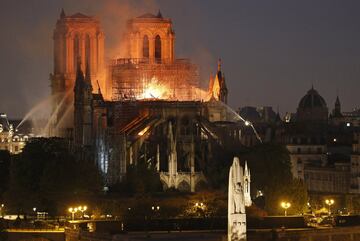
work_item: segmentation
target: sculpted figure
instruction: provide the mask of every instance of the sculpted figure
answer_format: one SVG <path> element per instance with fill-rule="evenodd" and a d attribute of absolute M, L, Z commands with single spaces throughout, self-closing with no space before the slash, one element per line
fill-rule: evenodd
<path fill-rule="evenodd" d="M 238 158 L 234 157 L 233 163 L 230 169 L 229 175 L 228 212 L 228 241 L 246 241 L 246 225 L 245 202 L 245 196 L 244 192 L 245 184 L 243 168 L 240 166 L 240 162 Z"/>
<path fill-rule="evenodd" d="M 241 182 L 236 182 L 234 186 L 234 190 L 233 194 L 234 198 L 234 213 L 245 213 L 245 204 L 243 188 Z"/>

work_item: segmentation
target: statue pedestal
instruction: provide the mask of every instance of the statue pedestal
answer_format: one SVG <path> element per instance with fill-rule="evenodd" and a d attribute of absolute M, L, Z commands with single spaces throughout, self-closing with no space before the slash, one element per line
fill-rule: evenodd
<path fill-rule="evenodd" d="M 228 241 L 246 241 L 246 215 L 245 213 L 243 214 L 229 214 L 228 219 Z"/>

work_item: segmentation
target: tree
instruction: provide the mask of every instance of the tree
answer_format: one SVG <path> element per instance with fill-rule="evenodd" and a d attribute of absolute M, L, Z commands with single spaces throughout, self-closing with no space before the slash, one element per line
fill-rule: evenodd
<path fill-rule="evenodd" d="M 282 211 L 279 205 L 282 199 L 293 203 L 290 212 L 300 213 L 304 211 L 307 201 L 307 193 L 304 184 L 299 180 L 293 180 L 291 172 L 291 165 L 288 151 L 284 145 L 272 143 L 265 143 L 249 148 L 244 147 L 240 150 L 234 150 L 222 148 L 218 146 L 213 147 L 213 152 L 214 158 L 209 162 L 205 168 L 205 174 L 212 188 L 219 189 L 226 189 L 228 184 L 228 175 L 230 166 L 234 156 L 239 156 L 243 166 L 246 159 L 251 172 L 251 188 L 253 196 L 260 189 L 265 196 L 265 210 L 270 214 L 280 214 Z"/>
<path fill-rule="evenodd" d="M 7 189 L 9 184 L 10 170 L 11 157 L 9 152 L 4 150 L 0 150 L 0 199 L 4 193 Z"/>
<path fill-rule="evenodd" d="M 26 213 L 34 207 L 44 210 L 56 212 L 58 205 L 70 198 L 85 194 L 92 194 L 101 190 L 101 177 L 93 163 L 76 161 L 72 153 L 68 150 L 67 145 L 65 140 L 60 138 L 35 138 L 30 140 L 24 148 L 22 153 L 14 157 L 11 167 L 10 188 L 6 195 L 10 208 L 19 212 Z"/>
<path fill-rule="evenodd" d="M 305 185 L 301 180 L 293 179 L 291 172 L 291 165 L 288 151 L 285 146 L 273 143 L 265 143 L 252 148 L 240 155 L 242 160 L 247 160 L 251 171 L 252 191 L 261 190 L 265 196 L 265 210 L 270 214 L 281 214 L 283 211 L 280 206 L 281 201 L 289 201 L 292 205 L 291 209 L 289 209 L 289 213 L 301 213 L 305 211 L 307 200 L 307 193 Z"/>
<path fill-rule="evenodd" d="M 8 240 L 8 236 L 6 231 L 5 228 L 5 224 L 4 220 L 0 220 L 0 241 L 4 241 Z"/>
<path fill-rule="evenodd" d="M 125 182 L 123 184 L 125 191 L 131 194 L 139 193 L 137 194 L 158 192 L 162 190 L 162 187 L 159 174 L 156 170 L 154 165 L 150 163 L 146 163 L 144 160 L 139 160 L 137 164 L 133 164 L 129 166 L 127 170 Z"/>

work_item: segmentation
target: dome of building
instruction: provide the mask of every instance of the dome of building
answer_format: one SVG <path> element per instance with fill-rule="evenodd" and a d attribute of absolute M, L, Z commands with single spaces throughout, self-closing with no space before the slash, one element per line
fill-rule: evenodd
<path fill-rule="evenodd" d="M 311 88 L 304 97 L 300 100 L 299 107 L 300 108 L 309 108 L 318 107 L 327 108 L 326 103 L 323 97 L 313 88 Z"/>
<path fill-rule="evenodd" d="M 328 109 L 325 101 L 323 97 L 312 87 L 300 101 L 298 106 L 297 113 L 297 120 L 302 121 L 324 121 L 328 119 Z"/>

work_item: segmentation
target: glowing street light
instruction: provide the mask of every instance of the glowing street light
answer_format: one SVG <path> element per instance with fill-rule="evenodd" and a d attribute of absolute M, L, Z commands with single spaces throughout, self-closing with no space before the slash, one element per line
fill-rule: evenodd
<path fill-rule="evenodd" d="M 329 217 L 331 214 L 331 207 L 334 203 L 334 200 L 332 199 L 326 199 L 325 202 L 329 207 L 328 208 Z"/>
<path fill-rule="evenodd" d="M 84 218 L 84 213 L 87 209 L 87 206 L 79 206 L 78 209 L 82 214 L 82 218 Z"/>
<path fill-rule="evenodd" d="M 68 210 L 72 215 L 72 220 L 74 220 L 75 214 L 78 210 L 78 208 L 74 208 L 70 207 Z"/>
<path fill-rule="evenodd" d="M 284 210 L 284 216 L 287 216 L 287 209 L 291 207 L 291 204 L 288 202 L 281 202 L 281 206 Z"/>
<path fill-rule="evenodd" d="M 3 212 L 5 211 L 3 211 L 5 206 L 6 205 L 2 204 L 0 206 L 0 217 L 3 217 Z"/>
<path fill-rule="evenodd" d="M 151 209 L 154 211 L 159 211 L 160 210 L 160 206 L 155 206 L 157 207 L 153 206 L 152 207 Z"/>

